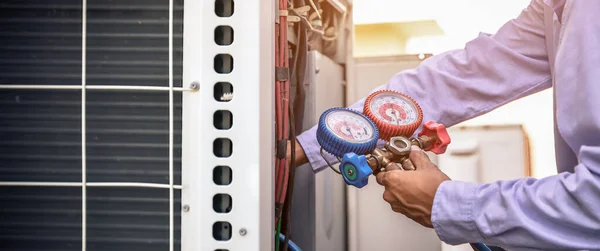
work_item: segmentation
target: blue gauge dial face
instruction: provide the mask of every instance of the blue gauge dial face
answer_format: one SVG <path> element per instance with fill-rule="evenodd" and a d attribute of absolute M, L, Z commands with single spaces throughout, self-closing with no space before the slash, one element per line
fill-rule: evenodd
<path fill-rule="evenodd" d="M 337 137 L 345 141 L 355 143 L 364 143 L 374 138 L 374 129 L 369 121 L 358 114 L 344 110 L 340 110 L 338 111 L 333 111 L 327 114 L 325 118 L 325 122 L 327 129 Z"/>
<path fill-rule="evenodd" d="M 376 118 L 387 123 L 395 125 L 407 125 L 416 122 L 419 116 L 418 112 L 414 104 L 402 96 L 395 93 L 382 93 L 375 96 L 371 101 L 369 108 Z"/>

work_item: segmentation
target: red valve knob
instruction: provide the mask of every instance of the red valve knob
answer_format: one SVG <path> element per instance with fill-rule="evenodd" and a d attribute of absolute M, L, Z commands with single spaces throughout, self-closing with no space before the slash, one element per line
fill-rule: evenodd
<path fill-rule="evenodd" d="M 432 121 L 427 121 L 429 122 L 424 123 L 422 130 L 419 134 L 419 137 L 423 136 L 427 136 L 429 139 L 429 145 L 422 150 L 430 151 L 436 154 L 443 154 L 446 150 L 447 146 L 451 143 L 450 137 L 444 125 L 436 123 Z"/>

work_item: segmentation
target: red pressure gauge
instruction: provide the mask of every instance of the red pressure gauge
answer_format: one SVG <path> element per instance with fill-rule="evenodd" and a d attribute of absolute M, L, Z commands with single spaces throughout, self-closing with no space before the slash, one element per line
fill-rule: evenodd
<path fill-rule="evenodd" d="M 368 96 L 364 104 L 364 108 L 363 113 L 376 124 L 379 130 L 380 139 L 388 141 L 391 137 L 398 136 L 410 137 L 418 128 L 422 122 L 423 118 L 423 114 L 419 104 L 407 95 L 391 90 L 381 90 L 375 92 Z"/>

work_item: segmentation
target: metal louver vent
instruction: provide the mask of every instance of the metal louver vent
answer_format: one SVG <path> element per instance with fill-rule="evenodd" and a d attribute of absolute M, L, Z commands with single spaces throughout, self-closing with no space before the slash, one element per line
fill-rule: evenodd
<path fill-rule="evenodd" d="M 181 146 L 181 113 L 182 67 L 183 0 L 168 0 L 29 0 L 25 1 L 0 1 L 0 251 L 98 250 L 105 251 L 155 251 L 180 250 Z"/>

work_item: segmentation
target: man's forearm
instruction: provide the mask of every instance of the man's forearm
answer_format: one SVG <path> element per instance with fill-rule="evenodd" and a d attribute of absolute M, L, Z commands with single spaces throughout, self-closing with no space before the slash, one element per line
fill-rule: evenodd
<path fill-rule="evenodd" d="M 292 148 L 291 141 L 287 141 L 287 147 L 288 159 L 291 163 L 293 161 L 295 167 L 298 167 L 309 162 L 304 151 L 300 143 L 296 140 L 295 143 L 295 149 L 293 149 L 294 153 L 294 158 L 293 160 L 291 159 L 292 155 Z"/>

